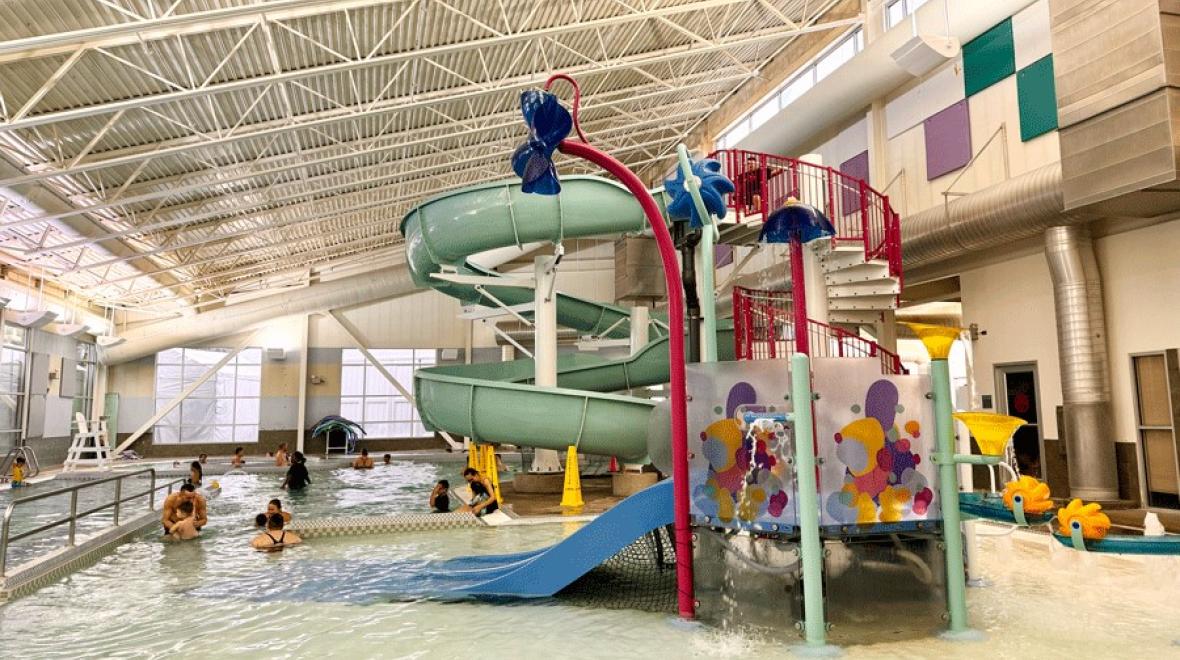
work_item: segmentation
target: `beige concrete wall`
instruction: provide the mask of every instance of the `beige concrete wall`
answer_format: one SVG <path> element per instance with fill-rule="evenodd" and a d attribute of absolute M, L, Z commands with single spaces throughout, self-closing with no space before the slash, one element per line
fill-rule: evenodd
<path fill-rule="evenodd" d="M 1103 278 L 1116 434 L 1120 441 L 1134 442 L 1138 439 L 1131 355 L 1180 347 L 1180 263 L 1176 256 L 1180 251 L 1180 220 L 1106 237 L 1094 241 Z"/>
<path fill-rule="evenodd" d="M 973 343 L 976 395 L 996 395 L 995 365 L 1019 362 L 1036 362 L 1039 382 L 1039 415 L 1043 422 L 1042 438 L 1059 438 L 1055 412 L 1062 400 L 1052 286 L 1046 259 L 1041 253 L 962 272 L 960 276 L 964 325 L 977 324 L 981 333 L 987 332 Z"/>

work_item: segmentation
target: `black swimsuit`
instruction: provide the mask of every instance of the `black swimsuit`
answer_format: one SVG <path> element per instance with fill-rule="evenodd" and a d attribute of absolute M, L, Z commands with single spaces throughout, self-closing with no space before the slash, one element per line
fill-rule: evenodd
<path fill-rule="evenodd" d="M 275 539 L 269 531 L 264 533 L 272 542 L 272 546 L 265 549 L 268 551 L 277 551 L 282 550 L 285 546 L 284 542 L 285 538 L 285 530 L 283 530 L 279 539 Z"/>

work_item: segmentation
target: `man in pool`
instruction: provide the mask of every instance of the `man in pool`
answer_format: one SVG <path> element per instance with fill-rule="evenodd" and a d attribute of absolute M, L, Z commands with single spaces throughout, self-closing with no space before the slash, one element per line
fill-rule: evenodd
<path fill-rule="evenodd" d="M 208 455 L 205 453 L 200 453 L 197 459 L 199 463 L 203 465 L 207 464 L 208 460 Z"/>
<path fill-rule="evenodd" d="M 180 503 L 177 509 L 177 515 L 178 519 L 171 527 L 171 528 L 164 538 L 165 540 L 178 541 L 190 540 L 199 537 L 199 529 L 195 523 L 195 509 L 193 501 L 187 500 Z"/>
<path fill-rule="evenodd" d="M 469 467 L 462 472 L 464 478 L 470 486 L 473 498 L 471 504 L 464 506 L 459 510 L 470 512 L 478 516 L 497 511 L 499 506 L 495 496 L 494 488 L 489 479 L 473 468 Z"/>
<path fill-rule="evenodd" d="M 236 447 L 231 458 L 231 467 L 235 469 L 241 468 L 245 464 L 244 451 L 243 447 Z"/>
<path fill-rule="evenodd" d="M 390 465 L 392 459 L 391 454 L 387 453 L 383 455 L 383 461 L 384 465 Z"/>
<path fill-rule="evenodd" d="M 368 453 L 367 449 L 362 449 L 360 455 L 353 461 L 352 466 L 355 469 L 372 469 L 374 466 L 374 462 Z"/>
<path fill-rule="evenodd" d="M 446 479 L 438 481 L 431 493 L 429 503 L 433 513 L 450 513 L 449 488 L 449 483 Z"/>
<path fill-rule="evenodd" d="M 251 542 L 251 546 L 257 550 L 269 552 L 280 551 L 285 547 L 301 543 L 303 541 L 296 533 L 283 530 L 284 522 L 282 515 L 272 513 L 267 520 L 266 531 L 256 536 Z"/>
<path fill-rule="evenodd" d="M 181 505 L 186 502 L 191 502 L 194 510 L 193 517 L 193 524 L 197 531 L 207 525 L 207 503 L 204 497 L 189 483 L 184 483 L 178 492 L 168 495 L 163 504 L 161 521 L 166 534 L 172 533 L 172 527 L 182 520 L 179 511 Z"/>
<path fill-rule="evenodd" d="M 269 501 L 267 506 L 266 515 L 268 517 L 275 514 L 279 514 L 283 517 L 284 523 L 289 523 L 292 518 L 292 514 L 282 510 L 282 504 L 280 499 L 274 498 Z"/>

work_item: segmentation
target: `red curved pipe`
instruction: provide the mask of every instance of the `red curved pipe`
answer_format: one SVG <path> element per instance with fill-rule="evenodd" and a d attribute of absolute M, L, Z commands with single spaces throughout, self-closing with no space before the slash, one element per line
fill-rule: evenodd
<path fill-rule="evenodd" d="M 565 154 L 582 158 L 600 167 L 621 181 L 638 200 L 652 228 L 661 257 L 668 298 L 669 347 L 669 363 L 671 398 L 671 435 L 673 466 L 674 536 L 677 564 L 678 608 L 681 617 L 690 619 L 695 617 L 691 533 L 689 517 L 689 507 L 685 349 L 685 333 L 683 287 L 678 265 L 678 256 L 673 240 L 655 201 L 640 179 L 619 160 L 587 144 L 566 139 L 560 143 L 559 150 Z"/>

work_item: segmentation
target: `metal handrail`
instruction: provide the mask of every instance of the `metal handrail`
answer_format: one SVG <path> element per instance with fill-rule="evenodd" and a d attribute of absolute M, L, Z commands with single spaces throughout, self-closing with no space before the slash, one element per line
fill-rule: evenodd
<path fill-rule="evenodd" d="M 761 215 L 765 218 L 773 208 L 789 195 L 814 204 L 826 213 L 836 229 L 833 243 L 858 243 L 863 247 L 866 259 L 884 259 L 888 263 L 890 275 L 900 279 L 902 275 L 900 229 L 900 216 L 892 207 L 888 196 L 859 179 L 834 168 L 783 156 L 743 150 L 725 149 L 712 152 L 709 157 L 721 161 L 724 173 L 736 184 L 736 190 L 729 196 L 728 206 L 740 223 L 745 215 Z M 756 161 L 756 168 L 752 173 L 745 169 L 748 160 Z"/>
<path fill-rule="evenodd" d="M 36 494 L 13 501 L 6 507 L 3 517 L 3 525 L 0 529 L 0 578 L 5 577 L 7 564 L 7 553 L 10 543 L 32 536 L 65 524 L 69 524 L 66 546 L 74 546 L 77 521 L 82 518 L 113 507 L 113 526 L 118 526 L 122 503 L 148 495 L 148 511 L 154 511 L 154 496 L 156 491 L 166 487 L 171 494 L 173 486 L 184 481 L 179 478 L 160 485 L 156 484 L 156 471 L 153 467 L 138 470 L 91 481 L 87 481 L 76 485 Z M 66 494 L 70 495 L 70 515 L 15 535 L 10 534 L 11 520 L 16 507 L 31 502 Z M 114 501 L 78 512 L 78 492 L 83 489 L 114 481 L 115 483 Z M 122 492 L 122 483 L 124 479 L 145 474 L 151 476 L 149 489 L 124 496 Z"/>

